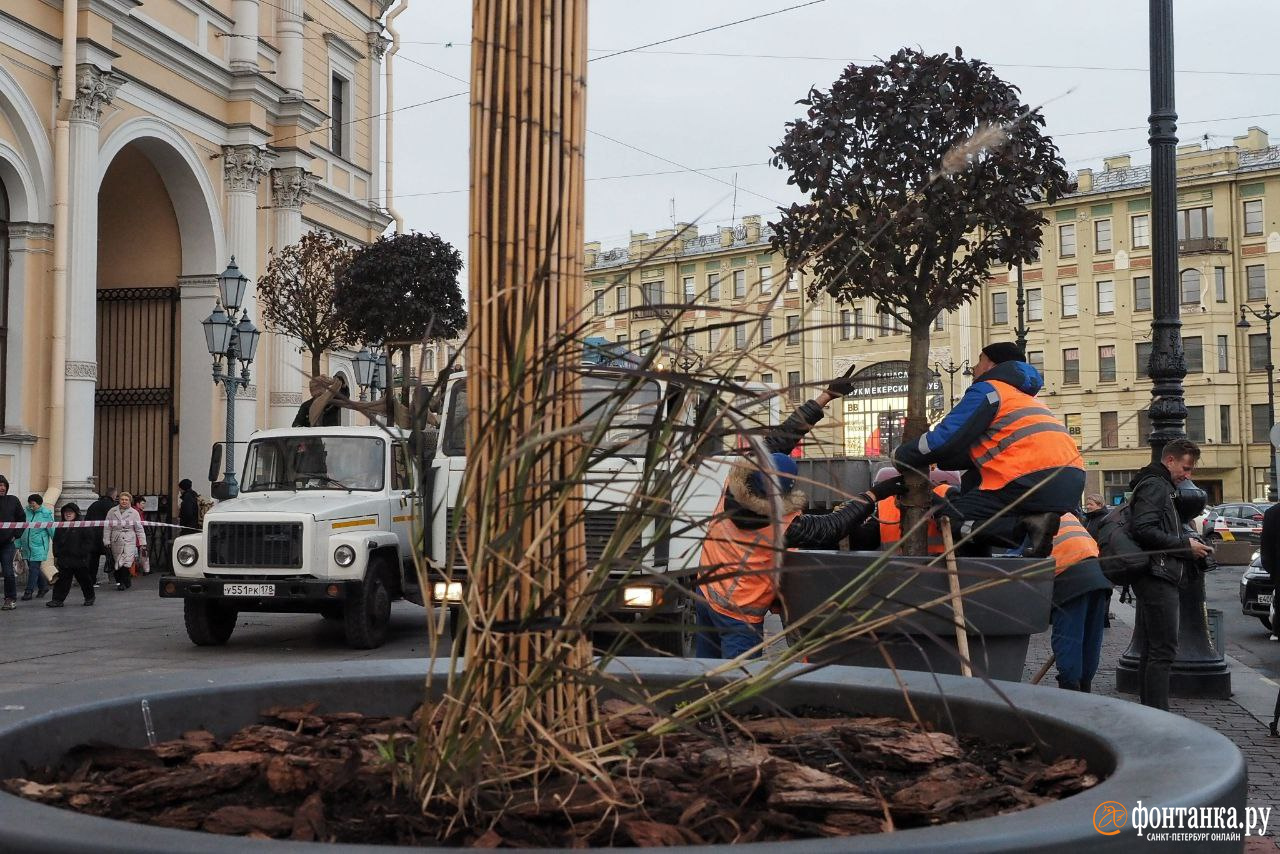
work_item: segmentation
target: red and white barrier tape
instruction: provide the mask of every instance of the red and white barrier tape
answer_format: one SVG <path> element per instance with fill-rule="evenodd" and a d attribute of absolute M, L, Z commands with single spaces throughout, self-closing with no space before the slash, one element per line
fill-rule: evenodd
<path fill-rule="evenodd" d="M 27 529 L 76 528 L 107 527 L 131 527 L 138 524 L 149 527 L 159 527 L 176 528 L 186 530 L 198 530 L 171 523 L 144 521 L 139 522 L 114 520 L 94 520 L 90 521 L 79 520 L 75 521 L 35 522 L 0 522 L 0 530 Z"/>

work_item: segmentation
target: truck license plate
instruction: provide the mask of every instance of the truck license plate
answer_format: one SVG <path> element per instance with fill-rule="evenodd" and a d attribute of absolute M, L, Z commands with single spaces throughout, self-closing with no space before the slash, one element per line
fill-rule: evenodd
<path fill-rule="evenodd" d="M 255 597 L 275 595 L 275 584 L 223 584 L 223 594 L 226 596 L 251 596 Z"/>
<path fill-rule="evenodd" d="M 1273 598 L 1274 594 L 1260 594 L 1257 596 L 1257 600 L 1260 605 L 1269 605 L 1273 602 Z"/>

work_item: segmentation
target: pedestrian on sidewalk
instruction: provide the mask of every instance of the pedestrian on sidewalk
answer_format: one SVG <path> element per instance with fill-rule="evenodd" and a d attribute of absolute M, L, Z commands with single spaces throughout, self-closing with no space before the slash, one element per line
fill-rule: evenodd
<path fill-rule="evenodd" d="M 1055 657 L 1059 688 L 1091 693 L 1091 682 L 1098 669 L 1111 585 L 1101 570 L 1098 545 L 1075 513 L 1066 513 L 1061 518 L 1051 553 L 1054 565 L 1051 620 L 1052 624 L 1051 645 Z"/>
<path fill-rule="evenodd" d="M 91 528 L 70 527 L 55 529 L 52 544 L 52 551 L 59 570 L 54 582 L 52 595 L 46 607 L 63 607 L 73 581 L 77 582 L 84 597 L 84 606 L 92 606 L 95 601 L 94 584 L 97 572 L 96 565 L 91 565 L 91 558 L 96 561 L 98 532 Z M 61 508 L 61 521 L 70 522 L 79 521 L 80 513 L 77 503 L 69 502 Z"/>
<path fill-rule="evenodd" d="M 1130 536 L 1150 556 L 1149 572 L 1133 584 L 1137 615 L 1135 633 L 1140 626 L 1144 641 L 1140 651 L 1138 674 L 1140 700 L 1145 705 L 1168 711 L 1170 673 L 1178 648 L 1179 588 L 1186 583 L 1189 562 L 1212 554 L 1212 548 L 1188 536 L 1174 500 L 1177 486 L 1190 477 L 1200 458 L 1200 449 L 1189 439 L 1176 439 L 1163 446 L 1159 460 L 1139 470 L 1129 485 L 1132 493 Z"/>
<path fill-rule="evenodd" d="M 179 482 L 180 498 L 178 516 L 178 522 L 182 529 L 181 534 L 187 534 L 201 530 L 199 507 L 199 495 L 193 490 L 191 479 L 184 479 Z"/>
<path fill-rule="evenodd" d="M 151 533 L 144 525 L 144 539 L 136 562 L 137 574 L 141 575 L 150 573 L 149 558 L 149 548 Z M 146 498 L 142 495 L 134 495 L 132 499 L 132 506 L 142 521 L 146 521 L 146 513 L 145 508 Z"/>
<path fill-rule="evenodd" d="M 118 496 L 118 504 L 107 512 L 102 537 L 102 544 L 109 548 L 112 558 L 112 566 L 117 589 L 122 591 L 131 587 L 131 571 L 138 557 L 139 550 L 145 547 L 145 536 L 139 513 L 132 507 L 132 497 L 129 492 L 121 491 Z"/>
<path fill-rule="evenodd" d="M 3 577 L 3 603 L 0 610 L 12 610 L 16 609 L 17 589 L 14 562 L 17 550 L 16 541 L 21 534 L 23 529 L 18 528 L 0 529 L 0 573 Z M 25 523 L 25 513 L 18 498 L 9 494 L 10 483 L 4 475 L 0 475 L 0 523 Z"/>
<path fill-rule="evenodd" d="M 29 602 L 34 596 L 41 599 L 47 594 L 50 586 L 41 569 L 42 564 L 48 559 L 52 533 L 52 529 L 27 527 L 18 540 L 18 547 L 28 567 L 28 575 L 22 599 Z M 52 523 L 54 518 L 51 510 L 44 505 L 43 498 L 38 494 L 30 494 L 27 500 L 27 508 L 24 515 L 26 523 Z"/>
<path fill-rule="evenodd" d="M 107 514 L 117 503 L 118 489 L 113 486 L 109 486 L 100 497 L 91 503 L 85 512 L 84 521 L 104 521 Z M 95 577 L 95 587 L 97 582 L 97 573 L 101 565 L 109 579 L 113 573 L 112 557 L 110 551 L 105 544 L 105 538 L 94 537 L 93 542 L 93 550 L 90 557 L 90 564 Z"/>

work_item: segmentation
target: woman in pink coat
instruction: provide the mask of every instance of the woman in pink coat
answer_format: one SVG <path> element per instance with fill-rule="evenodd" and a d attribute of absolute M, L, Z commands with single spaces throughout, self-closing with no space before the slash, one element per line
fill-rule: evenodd
<path fill-rule="evenodd" d="M 132 496 L 127 492 L 121 491 L 118 496 L 118 504 L 106 513 L 106 525 L 103 530 L 103 545 L 109 549 L 113 559 L 117 590 L 125 590 L 131 586 L 131 569 L 138 557 L 139 550 L 145 547 L 145 536 L 140 515 L 131 505 Z"/>

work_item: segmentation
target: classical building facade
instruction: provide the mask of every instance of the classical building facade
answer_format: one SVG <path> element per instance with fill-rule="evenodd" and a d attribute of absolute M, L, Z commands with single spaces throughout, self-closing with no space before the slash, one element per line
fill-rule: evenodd
<path fill-rule="evenodd" d="M 728 366 L 727 375 L 776 386 L 793 400 L 812 395 L 815 385 L 857 364 L 861 382 L 804 445 L 806 454 L 886 455 L 896 443 L 905 404 L 907 334 L 869 299 L 840 305 L 827 296 L 808 300 L 804 275 L 785 280 L 782 261 L 769 247 L 770 230 L 756 217 L 745 217 L 741 225 L 702 235 L 690 225 L 632 237 L 629 246 L 606 249 L 588 243 L 584 303 L 590 316 L 589 334 L 638 350 L 664 340 L 659 360 L 678 371 L 681 361 Z M 1043 398 L 1062 418 L 1080 444 L 1088 469 L 1088 489 L 1116 498 L 1148 458 L 1146 413 L 1151 387 L 1143 366 L 1151 347 L 1150 169 L 1117 156 L 1106 160 L 1103 170 L 1080 170 L 1078 192 L 1047 208 L 1042 257 L 1021 271 L 1029 357 L 1045 374 Z M 1178 154 L 1179 290 L 1188 373 L 1185 383 L 1189 435 L 1205 448 L 1197 480 L 1217 501 L 1266 497 L 1272 419 L 1267 396 L 1268 337 L 1266 326 L 1250 314 L 1250 328 L 1238 328 L 1241 305 L 1262 309 L 1280 286 L 1280 147 L 1270 146 L 1266 132 L 1253 127 L 1227 147 L 1182 146 Z M 1017 271 L 992 272 L 978 300 L 940 317 L 933 332 L 930 415 L 940 415 L 970 382 L 965 372 L 987 340 L 1014 340 L 1018 323 Z"/>
<path fill-rule="evenodd" d="M 381 126 L 385 13 L 392 0 L 86 0 L 68 11 L 57 0 L 20 0 L 0 7 L 0 247 L 7 262 L 0 271 L 0 466 L 19 491 L 59 490 L 63 498 L 84 499 L 109 483 L 152 495 L 176 495 L 176 481 L 189 476 L 204 493 L 210 444 L 221 439 L 223 404 L 213 385 L 201 323 L 214 307 L 217 276 L 233 257 L 250 282 L 246 308 L 261 328 L 251 291 L 272 250 L 294 243 L 307 229 L 322 228 L 359 244 L 375 239 L 389 224 L 383 201 Z M 296 342 L 264 334 L 244 399 L 236 401 L 239 436 L 256 426 L 288 424 L 303 397 L 305 378 Z M 351 372 L 335 354 L 329 370 Z"/>

